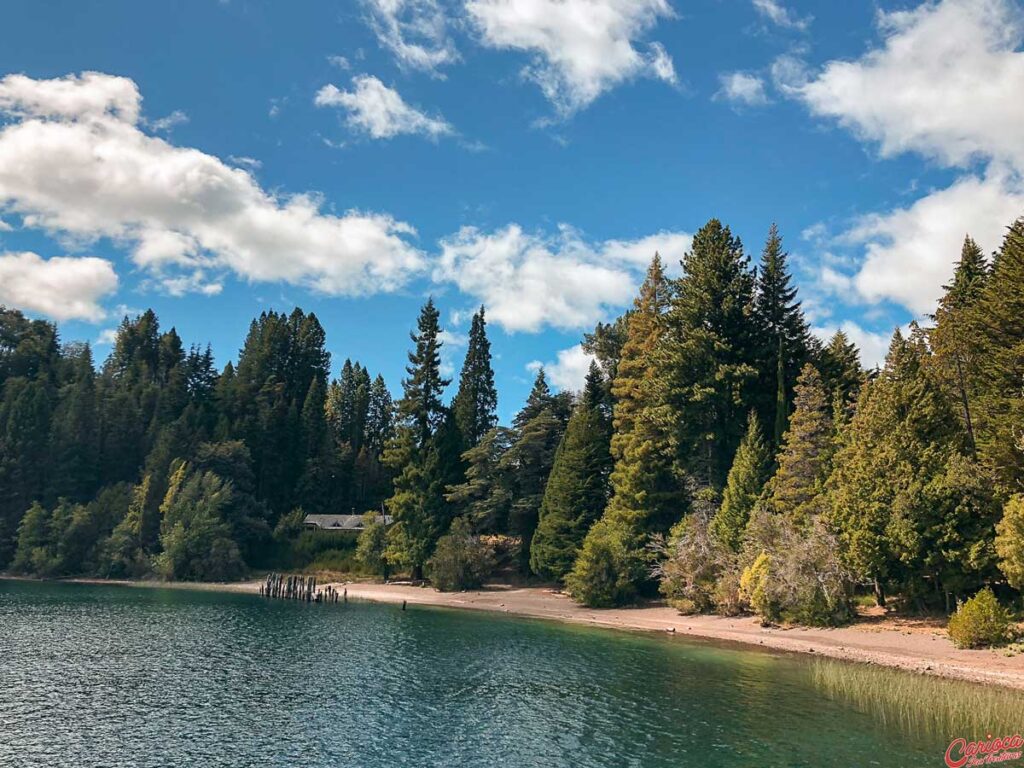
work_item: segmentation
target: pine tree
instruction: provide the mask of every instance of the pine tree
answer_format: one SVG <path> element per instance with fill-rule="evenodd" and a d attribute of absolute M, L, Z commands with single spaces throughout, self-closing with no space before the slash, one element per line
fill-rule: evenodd
<path fill-rule="evenodd" d="M 740 240 L 714 218 L 695 234 L 691 250 L 683 258 L 684 273 L 666 317 L 668 331 L 658 355 L 659 372 L 656 379 L 665 407 L 663 414 L 664 427 L 673 429 L 678 474 L 691 474 L 701 486 L 721 488 L 745 429 L 748 410 L 758 404 L 757 376 L 760 353 L 756 334 L 757 322 L 753 316 L 754 278 Z"/>
<path fill-rule="evenodd" d="M 415 347 L 409 354 L 408 377 L 403 381 L 404 395 L 397 408 L 402 421 L 383 458 L 395 474 L 394 491 L 386 503 L 396 522 L 389 531 L 387 557 L 390 562 L 408 567 L 415 578 L 419 578 L 437 540 L 444 532 L 450 517 L 444 496 L 446 485 L 451 483 L 450 454 L 459 455 L 458 443 L 451 434 L 454 424 L 450 422 L 439 443 L 434 441 L 435 433 L 450 418 L 440 399 L 449 382 L 440 375 L 440 342 L 439 314 L 431 298 L 421 310 L 417 333 L 410 335 Z"/>
<path fill-rule="evenodd" d="M 771 452 L 764 438 L 756 413 L 752 411 L 749 416 L 747 431 L 738 449 L 728 476 L 720 507 L 710 523 L 711 531 L 720 542 L 734 552 L 739 551 L 745 529 L 751 513 L 762 492 L 767 479 L 771 460 Z"/>
<path fill-rule="evenodd" d="M 469 520 L 476 531 L 491 534 L 508 532 L 511 506 L 514 495 L 514 475 L 505 457 L 515 441 L 516 434 L 513 430 L 498 426 L 487 432 L 477 445 L 467 450 L 462 457 L 466 467 L 464 482 L 447 489 L 446 498 Z"/>
<path fill-rule="evenodd" d="M 849 339 L 842 329 L 836 331 L 821 354 L 819 368 L 825 388 L 828 393 L 830 403 L 839 403 L 844 411 L 857 401 L 864 376 L 858 349 Z"/>
<path fill-rule="evenodd" d="M 796 523 L 804 525 L 821 510 L 816 506 L 829 473 L 829 463 L 833 448 L 833 428 L 828 399 L 817 369 L 809 363 L 804 366 L 796 385 L 795 408 L 778 457 L 778 468 L 772 480 L 770 501 L 776 512 L 787 515 Z"/>
<path fill-rule="evenodd" d="M 52 466 L 47 496 L 52 499 L 63 497 L 80 502 L 89 500 L 98 488 L 99 452 L 100 440 L 95 371 L 90 346 L 84 345 L 66 350 L 70 370 L 68 379 L 59 390 L 49 438 L 49 450 Z"/>
<path fill-rule="evenodd" d="M 591 525 L 601 516 L 608 499 L 608 481 L 611 468 L 609 419 L 604 407 L 605 387 L 602 374 L 596 363 L 592 361 L 583 395 L 576 407 L 556 451 L 541 503 L 538 525 L 531 546 L 531 570 L 544 578 L 559 581 L 571 570 L 582 542 Z"/>
<path fill-rule="evenodd" d="M 459 388 L 452 405 L 457 425 L 467 448 L 474 446 L 479 442 L 483 435 L 497 424 L 496 408 L 497 398 L 491 361 L 490 343 L 486 334 L 486 325 L 483 306 L 473 316 L 469 335 L 467 352 L 460 376 Z"/>
<path fill-rule="evenodd" d="M 772 224 L 762 254 L 761 263 L 757 273 L 754 313 L 758 327 L 757 338 L 760 345 L 760 387 L 765 396 L 762 411 L 764 423 L 774 423 L 773 445 L 779 447 L 788 419 L 788 407 L 798 375 L 808 356 L 809 342 L 809 331 L 787 266 L 788 255 L 782 250 L 782 241 L 776 225 Z M 768 400 L 768 393 L 774 393 L 774 399 Z"/>
<path fill-rule="evenodd" d="M 960 259 L 956 264 L 952 282 L 944 287 L 944 294 L 933 317 L 935 325 L 929 332 L 929 342 L 934 354 L 933 360 L 939 380 L 960 405 L 964 426 L 972 448 L 975 442 L 972 412 L 972 403 L 977 396 L 978 376 L 977 340 L 971 325 L 975 310 L 984 291 L 988 276 L 986 260 L 979 246 L 968 236 L 964 241 Z"/>

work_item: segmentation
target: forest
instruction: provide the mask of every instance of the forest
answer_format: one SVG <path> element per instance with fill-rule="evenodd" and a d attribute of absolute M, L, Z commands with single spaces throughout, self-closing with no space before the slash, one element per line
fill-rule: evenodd
<path fill-rule="evenodd" d="M 365 574 L 402 575 L 454 589 L 479 585 L 502 563 L 506 577 L 560 584 L 579 602 L 594 607 L 625 605 L 661 596 L 682 611 L 754 612 L 766 621 L 829 625 L 849 621 L 859 598 L 948 614 L 974 595 L 999 607 L 1019 604 L 1024 572 L 1024 219 L 1011 224 L 999 249 L 988 255 L 968 236 L 933 316 L 894 334 L 883 367 L 865 371 L 856 348 L 841 331 L 825 343 L 812 336 L 775 226 L 754 262 L 728 226 L 713 218 L 696 233 L 678 279 L 669 278 L 656 253 L 631 310 L 583 336 L 593 360 L 583 391 L 554 393 L 540 369 L 527 400 L 509 425 L 500 425 L 484 307 L 473 318 L 464 362 L 456 382 L 442 376 L 440 312 L 429 299 L 417 318 L 399 398 L 361 363 L 345 360 L 335 379 L 319 318 L 301 311 L 263 313 L 252 322 L 237 359 L 216 370 L 210 347 L 189 346 L 150 311 L 122 320 L 110 356 L 98 367 L 89 344 L 62 343 L 54 324 L 0 308 L 0 570 L 35 576 L 231 580 L 261 569 L 295 567 L 306 513 L 388 512 L 391 526 L 371 513 L 351 565 Z"/>

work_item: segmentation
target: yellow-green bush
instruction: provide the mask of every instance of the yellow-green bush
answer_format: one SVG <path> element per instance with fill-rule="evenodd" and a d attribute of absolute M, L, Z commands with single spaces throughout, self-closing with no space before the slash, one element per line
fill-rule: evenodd
<path fill-rule="evenodd" d="M 975 648 L 1006 644 L 1013 639 L 1014 633 L 1010 613 L 1000 605 L 991 589 L 985 587 L 967 602 L 959 602 L 956 613 L 949 620 L 948 633 L 954 644 L 959 648 Z"/>

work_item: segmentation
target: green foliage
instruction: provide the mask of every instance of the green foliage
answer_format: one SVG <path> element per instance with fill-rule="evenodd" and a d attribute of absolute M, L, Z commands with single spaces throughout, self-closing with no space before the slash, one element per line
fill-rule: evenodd
<path fill-rule="evenodd" d="M 620 524 L 618 520 L 604 516 L 588 532 L 571 572 L 566 576 L 565 583 L 567 590 L 575 601 L 589 607 L 604 608 L 631 603 L 638 597 L 640 588 L 650 577 L 652 563 L 650 553 L 646 546 L 647 540 L 637 530 Z"/>
<path fill-rule="evenodd" d="M 603 406 L 603 379 L 596 363 L 592 363 L 584 396 L 577 405 L 555 454 L 551 471 L 546 482 L 538 523 L 531 547 L 531 570 L 543 578 L 560 581 L 571 570 L 581 544 L 591 525 L 601 516 L 608 499 L 608 480 L 611 468 L 611 459 L 609 451 L 610 423 Z"/>
<path fill-rule="evenodd" d="M 715 610 L 727 615 L 736 614 L 740 608 L 737 591 L 738 585 L 731 584 L 737 576 L 736 554 L 711 529 L 708 514 L 696 510 L 673 527 L 666 548 L 661 552 L 656 572 L 660 578 L 660 590 L 672 606 L 684 613 L 697 613 Z M 713 499 L 708 499 L 709 510 L 714 507 Z"/>
<path fill-rule="evenodd" d="M 756 413 L 752 411 L 748 419 L 747 431 L 738 449 L 728 476 L 720 507 L 710 523 L 710 530 L 719 542 L 734 552 L 739 551 L 745 529 L 751 513 L 764 488 L 771 459 L 769 449 L 764 439 Z"/>
<path fill-rule="evenodd" d="M 381 516 L 374 512 L 366 512 L 363 517 L 364 529 L 359 533 L 355 556 L 362 568 L 370 573 L 383 576 L 386 581 L 389 573 L 388 561 L 385 553 L 387 544 L 386 526 Z"/>
<path fill-rule="evenodd" d="M 467 351 L 460 377 L 458 391 L 452 403 L 452 411 L 466 448 L 475 446 L 487 432 L 497 425 L 497 395 L 491 363 L 490 343 L 487 337 L 484 310 L 482 306 L 473 316 L 468 341 Z"/>
<path fill-rule="evenodd" d="M 1019 590 L 1024 590 L 1024 496 L 1016 495 L 1005 505 L 1002 518 L 998 525 L 995 546 L 999 559 L 999 568 L 1011 586 Z"/>
<path fill-rule="evenodd" d="M 958 602 L 956 613 L 949 619 L 948 630 L 949 637 L 958 648 L 975 648 L 1001 645 L 1010 642 L 1015 634 L 1009 612 L 999 604 L 992 590 L 986 587 L 966 602 Z"/>
<path fill-rule="evenodd" d="M 494 556 L 489 547 L 473 534 L 471 525 L 463 518 L 456 518 L 452 523 L 450 530 L 438 540 L 436 548 L 428 563 L 428 571 L 431 581 L 436 588 L 442 591 L 456 591 L 480 587 L 494 569 Z"/>
<path fill-rule="evenodd" d="M 833 447 L 833 428 L 826 394 L 817 371 L 811 364 L 806 364 L 801 373 L 796 387 L 795 408 L 778 457 L 778 468 L 772 482 L 770 499 L 773 507 L 778 513 L 787 515 L 801 524 L 818 511 L 817 504 L 829 471 L 829 462 Z"/>

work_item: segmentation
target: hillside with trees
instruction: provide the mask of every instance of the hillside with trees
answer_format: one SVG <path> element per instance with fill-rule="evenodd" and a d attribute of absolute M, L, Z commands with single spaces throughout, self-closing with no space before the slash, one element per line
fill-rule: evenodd
<path fill-rule="evenodd" d="M 158 577 L 191 580 L 230 580 L 259 569 L 290 566 L 305 514 L 386 511 L 395 521 L 387 527 L 371 516 L 354 559 L 366 572 L 426 577 L 455 589 L 480 583 L 495 565 L 495 550 L 504 548 L 506 575 L 559 583 L 586 606 L 614 606 L 662 596 L 683 611 L 754 612 L 767 622 L 843 623 L 861 594 L 923 610 L 953 611 L 957 603 L 990 586 L 1003 601 L 1017 600 L 1024 581 L 1024 219 L 1013 224 L 991 258 L 969 236 L 932 318 L 894 333 L 883 367 L 864 371 L 856 348 L 841 330 L 824 343 L 811 334 L 790 274 L 782 238 L 773 225 L 756 264 L 727 225 L 713 219 L 697 232 L 674 280 L 656 254 L 630 311 L 583 337 L 593 361 L 582 392 L 553 392 L 540 369 L 526 402 L 508 425 L 499 424 L 485 309 L 473 316 L 463 367 L 455 383 L 442 376 L 440 311 L 430 299 L 416 320 L 399 397 L 358 361 L 345 360 L 334 379 L 323 325 L 314 314 L 265 312 L 253 321 L 237 359 L 216 371 L 210 347 L 189 346 L 150 311 L 123 319 L 110 356 L 98 367 L 89 344 L 61 343 L 54 325 L 6 308 L 0 317 L 0 569 L 40 576 Z"/>

